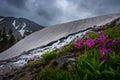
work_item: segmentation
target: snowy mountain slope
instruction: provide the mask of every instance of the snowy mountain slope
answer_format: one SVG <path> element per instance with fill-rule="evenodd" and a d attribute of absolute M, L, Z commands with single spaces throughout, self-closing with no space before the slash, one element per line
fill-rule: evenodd
<path fill-rule="evenodd" d="M 1 31 L 4 27 L 8 32 L 10 28 L 13 32 L 16 38 L 22 39 L 21 38 L 34 32 L 43 29 L 41 28 L 45 28 L 44 27 L 33 22 L 27 19 L 23 18 L 8 17 L 7 17 L 4 17 L 0 16 L 0 29 Z"/>
<path fill-rule="evenodd" d="M 12 47 L 0 54 L 0 60 L 5 60 L 10 58 L 15 57 L 19 55 L 25 51 L 26 51 L 39 47 L 46 45 L 51 42 L 54 41 L 55 41 L 63 37 L 65 37 L 70 34 L 80 31 L 93 26 L 96 25 L 102 25 L 107 23 L 111 21 L 116 18 L 120 17 L 120 14 L 111 14 L 109 15 L 99 16 L 97 17 L 89 18 L 76 21 L 66 23 L 60 24 L 45 28 L 30 35 L 25 38 L 16 44 Z"/>

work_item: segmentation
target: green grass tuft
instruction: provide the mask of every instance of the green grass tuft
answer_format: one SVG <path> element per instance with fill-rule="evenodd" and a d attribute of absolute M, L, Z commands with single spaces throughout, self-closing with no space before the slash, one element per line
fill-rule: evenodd
<path fill-rule="evenodd" d="M 60 55 L 65 54 L 69 52 L 73 52 L 74 50 L 74 42 L 72 42 L 68 44 L 63 50 L 59 52 Z"/>
<path fill-rule="evenodd" d="M 29 64 L 28 63 L 28 67 L 31 69 L 35 68 L 41 61 L 42 60 L 38 60 L 33 62 Z"/>
<path fill-rule="evenodd" d="M 58 71 L 52 68 L 46 68 L 45 70 L 40 72 L 38 78 L 40 80 L 71 80 L 71 77 L 69 72 L 64 70 L 60 70 Z"/>
<path fill-rule="evenodd" d="M 100 35 L 95 32 L 92 33 L 88 35 L 91 39 L 94 39 L 100 37 Z"/>
<path fill-rule="evenodd" d="M 50 52 L 46 52 L 45 54 L 43 54 L 42 62 L 44 63 L 47 63 L 51 61 L 53 59 L 54 59 L 58 58 L 59 54 L 54 51 Z"/>
<path fill-rule="evenodd" d="M 116 38 L 120 38 L 120 26 L 118 26 L 116 27 L 109 28 L 103 32 L 105 33 L 105 34 L 109 36 L 109 38 L 113 39 Z"/>

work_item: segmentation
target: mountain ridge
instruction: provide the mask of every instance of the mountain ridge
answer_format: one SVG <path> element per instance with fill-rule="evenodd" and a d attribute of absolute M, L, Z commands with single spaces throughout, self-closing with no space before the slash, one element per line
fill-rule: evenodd
<path fill-rule="evenodd" d="M 3 30 L 1 29 L 6 28 L 6 29 L 8 32 L 10 28 L 12 30 L 15 37 L 21 39 L 22 39 L 22 37 L 26 36 L 32 33 L 33 32 L 40 30 L 45 27 L 41 25 L 39 25 L 36 23 L 30 20 L 23 18 L 8 17 L 0 16 L 0 30 Z"/>

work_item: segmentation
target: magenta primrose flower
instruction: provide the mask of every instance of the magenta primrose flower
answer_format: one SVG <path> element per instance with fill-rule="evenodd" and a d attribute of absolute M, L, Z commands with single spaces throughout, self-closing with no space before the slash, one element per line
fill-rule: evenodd
<path fill-rule="evenodd" d="M 85 38 L 82 38 L 81 41 L 83 44 L 85 42 Z"/>
<path fill-rule="evenodd" d="M 75 41 L 74 45 L 74 49 L 77 49 L 78 45 Z"/>
<path fill-rule="evenodd" d="M 105 47 L 100 47 L 99 51 L 100 51 L 101 54 L 105 55 L 106 51 L 104 48 Z"/>
<path fill-rule="evenodd" d="M 105 42 L 108 38 L 108 35 L 104 35 L 104 34 L 100 37 L 101 39 L 101 40 Z"/>
<path fill-rule="evenodd" d="M 110 49 L 109 47 L 107 50 L 108 53 L 111 53 L 112 51 L 111 47 Z"/>
<path fill-rule="evenodd" d="M 77 41 L 79 42 L 74 43 L 74 48 L 77 49 L 82 48 L 83 47 L 83 43 L 81 41 Z"/>
<path fill-rule="evenodd" d="M 103 45 L 101 45 L 99 49 L 100 53 L 104 55 L 107 55 L 112 52 L 112 49 L 111 48 L 105 49 Z"/>
<path fill-rule="evenodd" d="M 102 30 L 97 32 L 99 33 L 97 34 L 103 35 L 104 33 Z"/>
<path fill-rule="evenodd" d="M 118 43 L 120 43 L 120 39 L 119 38 L 115 38 L 113 42 Z"/>
<path fill-rule="evenodd" d="M 89 39 L 86 41 L 86 45 L 90 48 L 92 48 L 93 47 L 95 43 L 94 44 L 94 40 Z"/>
<path fill-rule="evenodd" d="M 96 38 L 95 41 L 96 43 L 100 43 L 101 42 L 101 38 Z"/>
<path fill-rule="evenodd" d="M 108 61 L 106 57 L 102 56 L 104 57 L 100 57 L 99 60 L 100 61 L 107 62 Z"/>
<path fill-rule="evenodd" d="M 84 48 L 84 43 L 81 41 L 77 41 L 79 42 L 74 43 L 74 49 L 76 50 L 80 50 L 80 52 L 84 52 L 85 46 Z"/>
<path fill-rule="evenodd" d="M 112 48 L 112 42 L 114 42 L 110 39 L 106 41 L 106 44 L 108 48 Z"/>

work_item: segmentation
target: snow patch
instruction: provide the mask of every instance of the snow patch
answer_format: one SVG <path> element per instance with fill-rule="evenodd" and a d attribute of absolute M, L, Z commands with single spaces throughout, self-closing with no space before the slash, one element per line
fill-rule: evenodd
<path fill-rule="evenodd" d="M 0 65 L 0 69 L 2 67 L 4 67 L 4 65 Z"/>
<path fill-rule="evenodd" d="M 19 29 L 17 28 L 21 25 L 17 25 L 16 27 L 16 20 L 14 20 L 12 24 L 15 28 L 15 29 Z"/>
<path fill-rule="evenodd" d="M 21 29 L 22 30 L 19 30 L 20 33 L 23 37 L 24 35 L 25 29 L 24 28 L 26 27 L 26 23 L 23 23 L 23 25 Z"/>
<path fill-rule="evenodd" d="M 23 67 L 28 63 L 24 60 L 20 60 L 18 61 L 13 63 L 14 66 L 19 67 Z"/>
<path fill-rule="evenodd" d="M 14 20 L 12 24 L 16 29 L 16 20 Z"/>
<path fill-rule="evenodd" d="M 4 20 L 4 18 L 0 18 L 0 21 Z"/>
<path fill-rule="evenodd" d="M 32 33 L 34 31 L 26 30 L 26 32 L 28 32 Z"/>
<path fill-rule="evenodd" d="M 20 25 L 18 25 L 14 28 L 17 29 L 18 29 Z"/>

